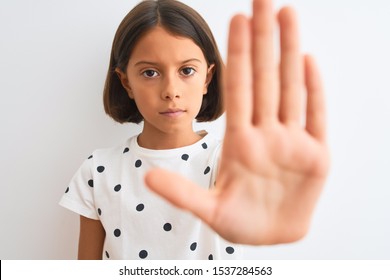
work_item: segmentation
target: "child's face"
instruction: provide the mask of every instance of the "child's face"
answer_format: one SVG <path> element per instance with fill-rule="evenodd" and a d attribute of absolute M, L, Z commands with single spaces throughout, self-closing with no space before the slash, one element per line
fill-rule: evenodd
<path fill-rule="evenodd" d="M 166 133 L 185 132 L 192 128 L 192 122 L 200 110 L 203 95 L 207 93 L 207 87 L 212 77 L 214 65 L 208 66 L 202 51 L 191 39 L 183 37 L 175 37 L 161 27 L 155 27 L 141 38 L 136 44 L 129 61 L 126 73 L 119 73 L 123 84 L 128 92 L 130 98 L 134 99 L 139 110 L 144 118 L 144 129 L 150 127 Z"/>

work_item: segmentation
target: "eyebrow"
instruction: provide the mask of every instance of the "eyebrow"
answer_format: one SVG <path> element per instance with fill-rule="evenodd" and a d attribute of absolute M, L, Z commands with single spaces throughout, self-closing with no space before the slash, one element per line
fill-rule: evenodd
<path fill-rule="evenodd" d="M 159 65 L 159 63 L 150 61 L 146 61 L 142 60 L 137 62 L 133 65 L 136 66 L 143 64 L 147 64 L 150 65 L 155 66 Z M 185 60 L 181 62 L 180 63 L 180 64 L 184 64 L 194 61 L 201 63 L 202 63 L 202 61 L 196 58 L 192 58 L 190 59 Z"/>

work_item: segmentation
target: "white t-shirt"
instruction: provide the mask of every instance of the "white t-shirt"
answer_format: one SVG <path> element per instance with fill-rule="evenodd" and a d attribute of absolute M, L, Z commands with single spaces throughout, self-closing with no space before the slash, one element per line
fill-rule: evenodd
<path fill-rule="evenodd" d="M 199 219 L 191 214 L 175 207 L 148 189 L 144 182 L 144 174 L 153 167 L 161 167 L 181 174 L 206 189 L 214 186 L 221 147 L 221 142 L 214 139 L 208 134 L 199 141 L 189 146 L 166 150 L 151 150 L 140 147 L 137 142 L 137 136 L 131 137 L 122 145 L 113 148 L 96 150 L 82 165 L 74 176 L 60 201 L 60 205 L 88 218 L 100 220 L 106 232 L 102 259 L 237 259 L 241 257 L 240 246 L 226 242 Z"/>

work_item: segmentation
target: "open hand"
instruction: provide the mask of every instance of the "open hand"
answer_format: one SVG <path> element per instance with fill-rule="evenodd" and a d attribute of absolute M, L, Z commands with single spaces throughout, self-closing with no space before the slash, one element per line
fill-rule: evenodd
<path fill-rule="evenodd" d="M 227 121 L 219 172 L 215 188 L 209 192 L 200 188 L 188 180 L 170 172 L 159 169 L 153 170 L 146 175 L 146 182 L 150 188 L 177 206 L 190 211 L 203 220 L 220 235 L 227 240 L 238 243 L 249 244 L 272 244 L 290 242 L 300 239 L 306 234 L 315 205 L 326 179 L 329 163 L 329 157 L 326 140 L 324 95 L 318 71 L 312 57 L 302 55 L 299 50 L 299 44 L 297 22 L 294 11 L 290 8 L 282 8 L 277 15 L 280 28 L 280 65 L 276 60 L 274 44 L 275 24 L 271 0 L 253 0 L 253 18 L 249 19 L 242 15 L 237 15 L 232 19 L 229 34 L 228 57 L 224 88 Z"/>

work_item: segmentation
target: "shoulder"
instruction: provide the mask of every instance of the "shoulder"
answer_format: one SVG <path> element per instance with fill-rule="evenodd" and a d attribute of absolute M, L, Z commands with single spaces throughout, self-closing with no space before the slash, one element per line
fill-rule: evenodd
<path fill-rule="evenodd" d="M 127 157 L 126 155 L 129 154 L 130 149 L 129 149 L 131 141 L 137 136 L 133 136 L 119 144 L 115 146 L 111 147 L 95 149 L 86 160 L 83 165 L 86 165 L 92 174 L 111 174 L 113 170 L 120 168 L 120 166 L 124 164 Z M 112 170 L 108 173 L 106 172 Z"/>
<path fill-rule="evenodd" d="M 214 155 L 218 157 L 219 154 L 221 150 L 222 144 L 222 140 L 215 137 L 213 134 L 207 133 L 207 135 L 202 139 L 201 144 L 201 145 L 204 150 L 208 150 L 209 153 Z"/>
<path fill-rule="evenodd" d="M 114 159 L 120 157 L 124 154 L 128 153 L 129 152 L 129 148 L 131 143 L 137 136 L 133 136 L 121 143 L 115 146 L 106 148 L 100 148 L 93 151 L 89 158 L 94 160 L 94 162 L 97 158 L 99 160 L 103 160 L 108 159 L 106 160 Z"/>
<path fill-rule="evenodd" d="M 202 161 L 206 160 L 208 166 L 212 167 L 216 165 L 219 161 L 220 156 L 222 148 L 222 141 L 214 136 L 215 135 L 205 132 L 204 131 L 204 135 L 202 139 L 198 142 L 199 148 L 198 152 L 199 157 L 195 160 Z"/>
<path fill-rule="evenodd" d="M 201 145 L 203 149 L 208 150 L 206 149 L 210 149 L 212 150 L 220 148 L 220 147 L 222 144 L 222 140 L 217 138 L 213 134 L 203 130 L 198 132 L 197 133 L 201 136 L 203 136 L 202 140 L 200 140 Z"/>

